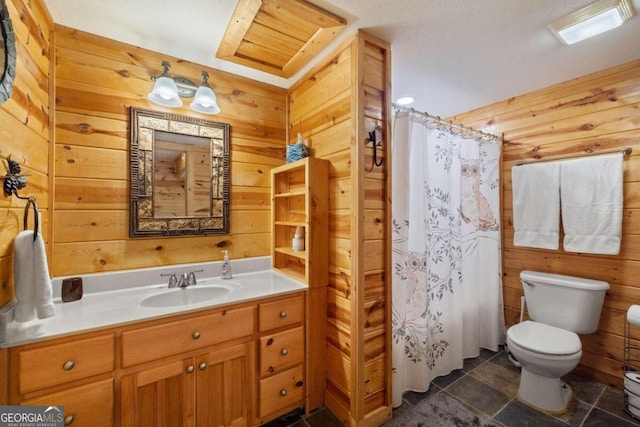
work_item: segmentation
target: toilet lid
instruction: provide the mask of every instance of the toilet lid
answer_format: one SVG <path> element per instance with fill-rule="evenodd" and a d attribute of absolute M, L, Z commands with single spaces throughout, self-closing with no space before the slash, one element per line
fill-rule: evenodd
<path fill-rule="evenodd" d="M 525 321 L 508 328 L 507 335 L 512 342 L 520 347 L 537 353 L 551 355 L 565 355 L 574 354 L 582 350 L 581 341 L 576 333 L 552 326 L 532 321 Z"/>

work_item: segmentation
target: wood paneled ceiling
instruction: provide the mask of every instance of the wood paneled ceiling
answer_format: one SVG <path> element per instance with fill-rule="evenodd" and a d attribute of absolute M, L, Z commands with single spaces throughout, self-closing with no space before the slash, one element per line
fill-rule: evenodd
<path fill-rule="evenodd" d="M 216 55 L 219 58 L 287 78 L 292 76 L 304 66 L 338 34 L 346 25 L 346 20 L 302 0 L 239 0 Z"/>

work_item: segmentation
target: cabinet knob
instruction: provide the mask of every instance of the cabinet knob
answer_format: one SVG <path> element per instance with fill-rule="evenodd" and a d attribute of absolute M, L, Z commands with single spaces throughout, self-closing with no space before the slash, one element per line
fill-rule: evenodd
<path fill-rule="evenodd" d="M 62 366 L 65 371 L 69 371 L 74 368 L 75 364 L 76 363 L 72 360 L 68 360 Z"/>
<path fill-rule="evenodd" d="M 287 312 L 285 311 L 281 311 L 280 314 L 280 318 L 284 318 L 283 319 L 287 317 Z"/>
<path fill-rule="evenodd" d="M 287 394 L 287 390 L 285 389 L 281 389 L 279 393 L 281 395 L 279 396 L 285 397 Z"/>
<path fill-rule="evenodd" d="M 205 362 L 201 362 L 199 365 L 199 369 L 203 371 L 204 370 L 207 368 L 207 363 Z"/>
<path fill-rule="evenodd" d="M 68 426 L 72 424 L 74 420 L 74 416 L 72 415 L 67 415 L 69 416 L 65 417 L 63 422 L 64 424 L 64 426 Z"/>
<path fill-rule="evenodd" d="M 192 334 L 192 338 L 195 340 L 199 339 L 201 335 L 200 332 L 197 331 Z"/>
<path fill-rule="evenodd" d="M 189 373 L 193 373 L 194 371 L 194 367 L 193 365 L 189 365 L 186 370 L 188 374 Z"/>
<path fill-rule="evenodd" d="M 283 357 L 284 356 L 288 355 L 288 349 L 284 348 L 282 348 L 280 353 Z"/>

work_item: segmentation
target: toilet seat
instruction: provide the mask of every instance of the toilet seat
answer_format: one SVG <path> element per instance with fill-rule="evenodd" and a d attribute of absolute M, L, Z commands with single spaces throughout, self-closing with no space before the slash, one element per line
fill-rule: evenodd
<path fill-rule="evenodd" d="M 532 321 L 525 321 L 510 327 L 507 331 L 507 336 L 512 343 L 524 349 L 540 354 L 561 356 L 564 355 L 570 355 L 581 352 L 582 347 L 581 342 L 577 334 L 560 328 Z"/>

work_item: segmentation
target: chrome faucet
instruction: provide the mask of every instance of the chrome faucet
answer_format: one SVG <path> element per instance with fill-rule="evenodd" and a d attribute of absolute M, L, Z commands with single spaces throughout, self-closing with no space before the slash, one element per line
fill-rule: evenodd
<path fill-rule="evenodd" d="M 189 278 L 187 273 L 185 272 L 186 273 L 182 273 L 178 281 L 177 287 L 184 288 L 188 286 L 189 286 Z"/>
<path fill-rule="evenodd" d="M 192 285 L 196 285 L 197 281 L 195 273 L 205 271 L 202 269 L 198 270 L 191 270 L 187 273 L 186 271 L 182 273 L 178 279 L 177 273 L 171 273 L 161 274 L 162 278 L 168 276 L 169 280 L 168 287 L 173 288 L 177 287 L 184 288 Z"/>

